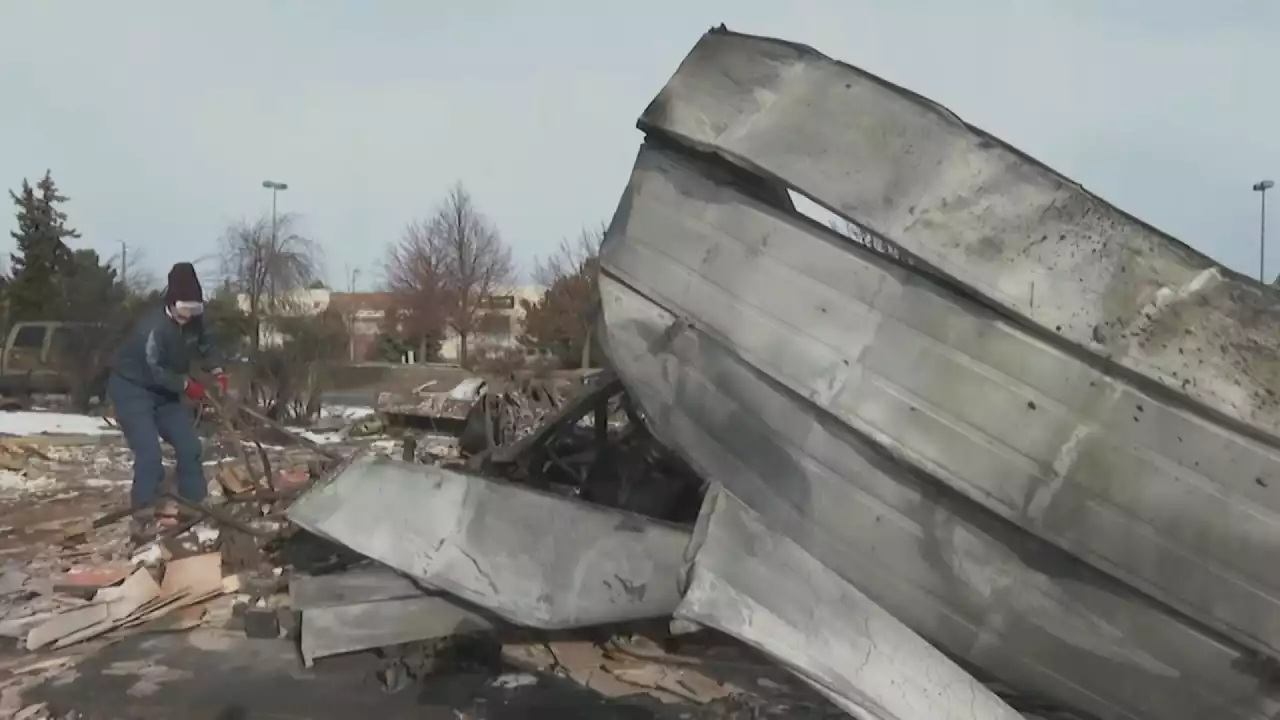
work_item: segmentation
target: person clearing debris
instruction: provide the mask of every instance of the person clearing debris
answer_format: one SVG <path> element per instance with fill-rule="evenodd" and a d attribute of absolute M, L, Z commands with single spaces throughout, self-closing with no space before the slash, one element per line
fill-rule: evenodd
<path fill-rule="evenodd" d="M 189 374 L 195 359 L 215 377 L 221 391 L 228 389 L 222 359 L 205 324 L 203 291 L 192 263 L 177 263 L 170 269 L 163 305 L 147 312 L 119 347 L 108 383 L 107 391 L 126 442 L 134 455 L 134 473 L 131 491 L 134 541 L 141 543 L 153 538 L 161 528 L 178 524 L 176 504 L 157 503 L 164 475 L 160 438 L 170 444 L 175 450 L 177 493 L 184 499 L 197 504 L 206 498 L 207 488 L 202 462 L 202 444 L 195 427 L 195 408 L 207 398 L 206 388 Z"/>

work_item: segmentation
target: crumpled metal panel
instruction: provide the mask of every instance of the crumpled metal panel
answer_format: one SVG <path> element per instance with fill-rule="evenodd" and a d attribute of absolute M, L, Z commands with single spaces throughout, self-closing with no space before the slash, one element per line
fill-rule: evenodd
<path fill-rule="evenodd" d="M 897 245 L 930 266 L 1043 329 L 1265 434 L 1272 444 L 1280 437 L 1280 294 L 1219 265 L 1184 244 L 1112 206 L 1041 163 L 965 122 L 933 102 L 802 45 L 714 30 L 703 37 L 640 120 L 641 128 L 719 155 L 778 180 Z"/>
<path fill-rule="evenodd" d="M 495 629 L 492 618 L 447 596 L 428 592 L 403 575 L 383 565 L 369 565 L 317 576 L 295 575 L 289 581 L 289 607 L 301 615 L 299 649 L 304 665 L 310 668 L 316 659 L 339 654 Z"/>
<path fill-rule="evenodd" d="M 915 633 L 789 539 L 767 529 L 754 513 L 729 492 L 714 487 L 707 495 L 694 540 L 689 586 L 675 617 L 720 630 L 766 652 L 855 717 L 871 720 L 1023 720 L 1005 702 Z"/>
<path fill-rule="evenodd" d="M 704 477 L 722 483 L 760 515 L 770 530 L 789 538 L 933 643 L 1006 681 L 1103 718 L 1262 718 L 1279 709 L 1275 684 L 1249 653 L 987 509 L 996 508 L 1079 553 L 1103 553 L 1173 587 L 1181 586 L 1161 573 L 1166 562 L 1200 574 L 1259 555 L 1268 527 L 1205 509 L 1222 498 L 1200 493 L 1203 481 L 1168 462 L 1178 437 L 1160 439 L 1174 427 L 1187 428 L 1182 439 L 1219 480 L 1237 478 L 1230 462 L 1264 457 L 1226 433 L 1205 431 L 1197 418 L 1137 397 L 1136 391 L 1012 327 L 981 308 L 803 218 L 767 207 L 706 176 L 712 171 L 666 152 L 645 148 L 602 248 L 603 334 L 610 360 L 664 443 L 681 452 Z M 1194 535 L 1218 538 L 1230 548 L 1209 542 L 1188 561 Z M 1238 597 L 1225 581 L 1210 590 L 1229 603 Z M 1149 566 L 1131 554 L 1136 546 L 1153 553 Z M 1158 528 L 1165 546 L 1141 543 Z M 1233 504 L 1252 499 L 1237 489 Z"/>
<path fill-rule="evenodd" d="M 417 597 L 424 594 L 424 590 L 410 579 L 386 566 L 371 563 L 321 575 L 293 574 L 289 581 L 289 607 L 297 612 L 318 607 L 331 607 L 357 603 Z"/>
<path fill-rule="evenodd" d="M 765 209 L 699 175 L 691 163 L 655 150 L 642 153 L 629 191 L 632 213 L 618 217 L 627 240 L 607 250 L 608 270 L 734 347 L 744 360 L 922 472 L 928 473 L 1008 519 L 1168 603 L 1259 649 L 1280 655 L 1280 576 L 1274 568 L 1280 546 L 1280 492 L 1280 451 L 1245 438 L 1099 370 L 923 278 L 801 220 Z"/>
<path fill-rule="evenodd" d="M 299 649 L 304 665 L 310 668 L 316 659 L 357 651 L 493 630 L 495 626 L 488 617 L 445 596 L 420 594 L 416 597 L 410 597 L 310 608 L 301 612 Z"/>
<path fill-rule="evenodd" d="M 690 536 L 687 530 L 636 515 L 438 467 L 408 463 L 376 455 L 364 455 L 308 490 L 286 513 L 295 524 L 393 568 L 432 588 L 443 590 L 514 623 L 545 629 L 564 629 L 669 616 L 679 602 L 683 555 Z"/>

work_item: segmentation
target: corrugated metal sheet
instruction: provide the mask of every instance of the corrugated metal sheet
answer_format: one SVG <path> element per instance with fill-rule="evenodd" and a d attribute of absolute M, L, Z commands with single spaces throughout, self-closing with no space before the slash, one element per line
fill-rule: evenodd
<path fill-rule="evenodd" d="M 924 263 L 1045 330 L 1179 394 L 1277 443 L 1280 429 L 1280 293 L 1227 270 L 1186 245 L 1110 205 L 1073 182 L 994 137 L 968 125 L 938 104 L 805 47 L 777 40 L 713 31 L 704 36 L 642 117 L 640 127 L 700 150 L 714 152 L 763 176 L 773 178 L 903 248 Z"/>
<path fill-rule="evenodd" d="M 694 558 L 685 596 L 675 616 L 722 631 L 770 654 L 854 717 L 876 720 L 1022 720 L 1020 716 L 982 684 L 884 610 L 789 539 L 769 530 L 749 508 L 722 487 L 709 491 L 691 552 Z"/>
<path fill-rule="evenodd" d="M 1269 458 L 1262 450 L 1153 400 L 932 282 L 796 215 L 763 204 L 734 189 L 732 179 L 674 153 L 645 148 L 603 246 L 601 287 L 605 338 L 611 361 L 664 442 L 684 453 L 698 471 L 732 490 L 775 532 L 792 540 L 931 642 L 1011 683 L 1107 718 L 1263 718 L 1278 708 L 1274 685 L 1250 655 L 1076 558 L 1062 546 L 1128 563 L 1175 587 L 1164 562 L 1204 578 L 1237 563 L 1262 562 L 1258 544 L 1269 526 L 1204 512 L 1204 504 L 1223 499 L 1175 468 L 1183 459 L 1163 435 L 1175 426 L 1189 428 L 1183 440 L 1223 469 L 1246 458 Z M 1216 581 L 1197 588 L 1211 605 L 1245 596 L 1239 585 Z M 1054 546 L 998 517 L 992 509 L 1058 542 Z M 1140 545 L 1137 528 L 1161 543 Z M 1270 620 L 1266 606 L 1249 618 Z M 1252 498 L 1231 497 L 1237 508 Z M 1196 545 L 1207 534 L 1219 542 Z"/>
<path fill-rule="evenodd" d="M 748 362 L 921 471 L 927 472 L 1006 518 L 1165 601 L 1262 650 L 1280 649 L 1280 577 L 1273 570 L 1280 539 L 1280 479 L 1280 454 L 1100 370 L 905 269 L 853 251 L 836 236 L 757 211 L 727 217 L 719 189 L 677 160 L 646 152 L 630 190 L 632 203 L 685 211 L 632 213 L 623 229 L 630 241 L 609 249 L 610 270 L 645 283 L 655 297 L 689 310 L 700 328 L 723 338 Z"/>

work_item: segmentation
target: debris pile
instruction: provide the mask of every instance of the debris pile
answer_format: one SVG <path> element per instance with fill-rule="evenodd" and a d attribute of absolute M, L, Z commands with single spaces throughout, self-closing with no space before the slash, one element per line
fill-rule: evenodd
<path fill-rule="evenodd" d="M 26 558 L 6 561 L 0 580 L 0 636 L 24 639 L 28 648 L 63 647 L 90 640 L 159 629 L 173 630 L 176 612 L 183 626 L 196 626 L 217 597 L 247 602 L 246 588 L 260 587 L 265 576 L 283 588 L 279 558 L 292 530 L 281 514 L 285 504 L 306 486 L 312 474 L 326 472 L 340 455 L 263 419 L 270 429 L 295 440 L 294 448 L 263 444 L 246 422 L 218 421 L 209 449 L 210 500 L 195 506 L 166 491 L 167 501 L 178 505 L 179 523 L 162 531 L 157 542 L 134 548 L 129 539 L 127 498 L 132 458 L 119 436 L 109 432 L 96 436 L 59 436 L 40 433 L 48 425 L 85 425 L 88 419 L 45 413 L 28 413 L 26 418 L 8 414 L 0 422 L 16 430 L 30 426 L 37 434 L 5 437 L 0 444 L 15 479 L 11 496 L 0 495 L 0 509 L 9 525 L 5 553 Z"/>
<path fill-rule="evenodd" d="M 448 390 L 437 389 L 435 381 L 430 381 L 405 394 L 384 392 L 379 395 L 377 405 L 379 411 L 393 423 L 418 427 L 426 427 L 443 432 L 458 432 L 463 426 L 469 412 L 486 389 L 487 383 L 482 377 L 472 377 L 461 380 L 455 387 Z"/>
<path fill-rule="evenodd" d="M 453 442 L 448 453 L 421 452 L 437 434 L 400 429 L 398 441 L 368 435 L 360 445 L 318 445 L 316 437 L 344 435 L 372 418 L 366 413 L 343 413 L 344 429 L 331 422 L 305 436 L 233 407 L 218 410 L 240 416 L 234 423 L 212 418 L 210 474 L 214 503 L 185 509 L 184 522 L 161 542 L 131 553 L 119 510 L 61 526 L 53 567 L 12 564 L 0 577 L 8 612 L 0 627 L 29 651 L 51 652 L 96 647 L 145 633 L 215 627 L 254 638 L 295 640 L 306 667 L 333 656 L 372 650 L 382 656 L 377 676 L 388 692 L 466 671 L 488 674 L 487 692 L 514 692 L 559 681 L 606 698 L 700 708 L 699 712 L 784 717 L 800 708 L 811 717 L 838 717 L 837 707 L 787 678 L 785 670 L 743 646 L 691 631 L 704 627 L 725 629 L 707 603 L 713 588 L 758 581 L 725 574 L 724 545 L 785 547 L 786 540 L 722 535 L 721 524 L 739 525 L 751 513 L 736 505 L 732 521 L 723 520 L 730 497 L 709 490 L 700 474 L 653 436 L 648 422 L 617 376 L 606 370 L 547 389 L 547 383 L 491 382 L 478 394 L 467 416 L 485 418 L 485 442 Z M 128 454 L 118 442 L 92 451 L 52 444 L 39 450 L 51 462 L 80 463 L 82 468 L 113 465 L 116 476 L 127 477 Z M 261 437 L 292 440 L 289 447 L 265 443 Z M 706 517 L 699 534 L 692 531 L 700 510 Z M 804 573 L 802 554 L 786 563 Z M 876 634 L 893 634 L 892 622 Z"/>
<path fill-rule="evenodd" d="M 215 597 L 239 590 L 239 578 L 235 576 L 223 577 L 220 554 L 215 552 L 170 560 L 165 565 L 158 583 L 149 569 L 142 567 L 132 571 L 119 585 L 109 584 L 100 586 L 86 603 L 68 611 L 58 613 L 29 629 L 24 637 L 27 650 L 36 650 L 47 646 L 56 649 L 113 633 L 187 629 L 202 624 L 206 610 L 203 604 Z M 98 572 L 95 579 L 105 582 L 116 580 L 112 574 Z"/>
<path fill-rule="evenodd" d="M 384 417 L 345 411 L 303 434 L 234 407 L 218 408 L 240 420 L 208 416 L 212 500 L 206 507 L 183 506 L 183 522 L 154 545 L 130 548 L 119 494 L 128 488 L 129 454 L 119 439 L 87 446 L 14 439 L 7 445 L 39 454 L 45 463 L 81 473 L 105 470 L 114 478 L 92 505 L 93 517 L 74 517 L 53 527 L 56 544 L 25 563 L 11 562 L 0 575 L 4 611 L 0 632 L 28 651 L 85 653 L 142 634 L 210 626 L 256 638 L 288 638 L 298 642 L 305 666 L 334 655 L 373 650 L 384 657 L 378 675 L 388 692 L 478 664 L 490 675 L 489 691 L 516 693 L 554 680 L 606 698 L 705 706 L 708 713 L 739 705 L 765 717 L 785 717 L 786 708 L 813 707 L 816 718 L 832 709 L 772 665 L 736 645 L 702 642 L 698 660 L 645 646 L 652 657 L 624 654 L 634 629 L 617 634 L 599 629 L 669 617 L 680 600 L 679 575 L 703 488 L 700 478 L 653 439 L 614 375 L 604 373 L 557 384 L 503 380 L 487 383 L 466 414 L 501 418 L 474 455 L 453 437 L 445 453 L 430 450 L 441 434 L 395 431 L 400 440 L 365 435 L 354 444 L 352 430 Z M 438 539 L 418 538 L 438 550 L 442 563 L 413 565 L 402 535 L 423 511 L 439 519 L 425 526 L 439 531 Z M 495 593 L 477 564 L 505 556 L 504 567 L 485 571 L 497 583 L 514 563 L 526 567 L 522 586 Z M 695 665 L 714 666 L 731 653 L 747 673 L 731 683 Z M 411 513 L 400 520 L 388 513 L 387 502 Z M 318 445 L 318 438 L 346 438 L 343 445 Z M 356 542 L 342 528 L 363 527 Z M 656 625 L 649 633 L 660 639 L 668 634 Z"/>
<path fill-rule="evenodd" d="M 529 419 L 516 425 L 519 430 L 502 436 L 507 442 L 498 443 L 496 436 L 478 450 L 467 465 L 493 477 L 498 477 L 601 505 L 673 522 L 693 522 L 706 484 L 682 459 L 655 440 L 617 376 L 607 370 L 594 374 L 569 400 L 557 402 L 557 412 L 518 416 Z M 519 406 L 518 402 L 508 401 L 508 405 Z"/>

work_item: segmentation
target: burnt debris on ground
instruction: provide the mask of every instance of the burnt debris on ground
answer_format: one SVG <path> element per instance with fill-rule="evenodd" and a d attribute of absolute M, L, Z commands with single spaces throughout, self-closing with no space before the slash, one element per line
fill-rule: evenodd
<path fill-rule="evenodd" d="M 707 487 L 694 471 L 654 439 L 615 375 L 606 371 L 549 378 L 504 378 L 466 383 L 452 395 L 469 397 L 465 410 L 428 403 L 417 411 L 444 415 L 405 422 L 402 406 L 335 409 L 306 429 L 285 427 L 231 401 L 205 412 L 211 501 L 203 506 L 179 505 L 182 522 L 153 545 L 131 547 L 125 524 L 130 454 L 108 424 L 97 438 L 13 437 L 0 444 L 0 460 L 31 475 L 25 498 L 45 484 L 68 501 L 67 518 L 26 525 L 14 540 L 53 540 L 37 550 L 18 542 L 0 577 L 0 634 L 10 646 L 2 663 L 13 673 L 4 710 L 40 717 L 70 717 L 84 709 L 52 701 L 38 689 L 62 681 L 102 652 L 173 632 L 223 633 L 296 645 L 305 672 L 317 672 L 338 658 L 364 654 L 371 658 L 363 670 L 384 694 L 417 693 L 424 704 L 464 708 L 476 719 L 545 706 L 581 713 L 594 706 L 644 709 L 645 717 L 784 717 L 797 707 L 820 717 L 840 712 L 764 657 L 719 634 L 672 635 L 667 626 L 679 599 L 684 553 Z M 44 480 L 28 457 L 71 476 L 110 475 L 92 482 Z M 430 567 L 413 566 L 414 536 L 438 550 Z M 335 538 L 332 523 L 366 530 Z M 436 520 L 415 528 L 406 524 L 424 513 Z M 15 496 L 14 513 L 32 512 Z M 329 524 L 305 515 L 316 508 Z M 440 537 L 429 541 L 421 534 L 435 528 Z M 395 492 L 428 493 L 396 500 Z"/>

